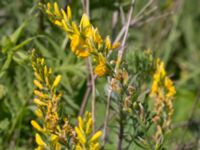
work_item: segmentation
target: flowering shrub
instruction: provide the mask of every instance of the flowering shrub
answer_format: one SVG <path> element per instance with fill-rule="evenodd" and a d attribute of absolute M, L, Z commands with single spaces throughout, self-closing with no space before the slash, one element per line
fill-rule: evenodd
<path fill-rule="evenodd" d="M 72 126 L 68 118 L 60 118 L 59 111 L 59 102 L 62 96 L 57 87 L 61 81 L 61 75 L 57 75 L 54 80 L 52 77 L 52 69 L 45 64 L 44 58 L 38 58 L 34 49 L 32 53 L 32 64 L 34 71 L 35 78 L 34 83 L 35 87 L 34 94 L 35 95 L 34 102 L 37 106 L 35 113 L 40 120 L 39 123 L 33 119 L 31 122 L 32 126 L 38 131 L 35 136 L 35 140 L 38 146 L 36 149 L 54 149 L 58 150 L 64 147 L 71 149 L 84 150 L 97 150 L 105 146 L 107 137 L 108 118 L 110 115 L 111 95 L 112 93 L 116 95 L 115 101 L 117 106 L 117 118 L 119 125 L 119 133 L 118 149 L 121 149 L 123 144 L 123 140 L 129 140 L 129 143 L 134 142 L 141 147 L 147 149 L 163 149 L 164 134 L 169 130 L 173 113 L 173 101 L 176 91 L 171 80 L 167 75 L 164 67 L 164 63 L 159 59 L 153 59 L 152 53 L 149 49 L 144 55 L 143 58 L 136 63 L 142 63 L 146 60 L 145 64 L 143 64 L 146 69 L 142 68 L 142 74 L 150 79 L 152 75 L 152 86 L 150 89 L 150 93 L 144 91 L 148 91 L 148 87 L 142 87 L 148 83 L 148 80 L 139 81 L 140 77 L 135 78 L 138 80 L 130 80 L 134 76 L 129 73 L 129 69 L 124 65 L 126 61 L 122 59 L 124 48 L 119 46 L 119 42 L 112 44 L 108 35 L 104 41 L 99 33 L 98 29 L 92 26 L 87 15 L 83 14 L 79 26 L 73 21 L 70 7 L 68 6 L 66 11 L 59 8 L 57 3 L 52 4 L 48 3 L 47 5 L 41 3 L 40 5 L 49 18 L 51 22 L 61 28 L 67 35 L 70 40 L 70 47 L 72 52 L 79 58 L 85 58 L 92 57 L 95 64 L 95 68 L 92 73 L 96 74 L 99 77 L 105 77 L 107 76 L 111 78 L 108 96 L 107 106 L 102 140 L 102 144 L 99 143 L 99 140 L 102 135 L 102 131 L 96 131 L 95 125 L 94 123 L 95 115 L 88 112 L 86 112 L 84 118 L 78 116 L 78 125 Z M 120 48 L 117 59 L 114 58 L 114 63 L 110 64 L 109 57 L 110 53 L 116 48 Z M 154 110 L 149 109 L 150 105 L 147 99 L 154 99 Z M 130 126 L 131 123 L 134 133 L 126 133 L 126 126 Z M 149 135 L 150 131 L 153 127 L 155 134 Z M 140 97 L 145 93 L 146 98 L 141 99 Z"/>
<path fill-rule="evenodd" d="M 18 3 L 0 2 L 3 6 L 10 5 L 0 10 L 0 33 L 1 37 L 0 42 L 0 79 L 0 149 L 9 149 L 61 150 L 65 149 L 74 150 L 110 150 L 114 149 L 123 150 L 133 149 L 137 150 L 192 149 L 199 149 L 199 129 L 198 112 L 199 91 L 195 99 L 194 91 L 198 88 L 198 54 L 194 49 L 199 45 L 194 43 L 195 39 L 192 35 L 199 32 L 195 22 L 198 14 L 191 20 L 190 15 L 183 15 L 175 12 L 184 6 L 180 0 L 174 1 L 167 0 L 159 1 L 152 0 L 146 1 L 129 0 L 125 1 L 108 0 L 104 1 L 94 1 L 84 0 L 80 1 L 62 0 L 57 3 L 56 0 L 46 0 L 30 1 L 20 0 L 19 5 L 13 6 Z M 195 54 L 194 59 L 186 58 L 190 55 L 188 48 Z M 13 19 L 11 23 L 3 23 L 11 18 Z M 186 5 L 182 11 L 189 12 Z M 180 48 L 183 52 L 179 53 Z"/>

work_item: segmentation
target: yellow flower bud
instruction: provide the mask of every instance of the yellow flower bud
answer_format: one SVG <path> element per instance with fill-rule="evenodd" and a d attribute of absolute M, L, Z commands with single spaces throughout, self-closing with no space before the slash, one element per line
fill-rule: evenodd
<path fill-rule="evenodd" d="M 43 132 L 43 128 L 34 120 L 32 120 L 31 123 L 32 126 L 36 129 L 41 132 Z"/>
<path fill-rule="evenodd" d="M 86 125 L 86 134 L 89 135 L 91 133 L 92 129 L 92 118 L 89 118 L 89 119 Z"/>
<path fill-rule="evenodd" d="M 34 85 L 40 89 L 43 89 L 43 87 L 41 83 L 37 80 L 34 80 Z"/>
<path fill-rule="evenodd" d="M 90 140 L 90 144 L 91 143 L 99 139 L 99 138 L 102 134 L 102 131 L 99 131 L 95 133 Z"/>
<path fill-rule="evenodd" d="M 37 90 L 34 90 L 34 94 L 37 96 L 45 99 L 45 98 L 49 98 L 47 97 L 49 96 Z"/>
<path fill-rule="evenodd" d="M 68 20 L 71 20 L 72 16 L 71 10 L 69 6 L 67 8 L 67 14 Z"/>
<path fill-rule="evenodd" d="M 38 133 L 36 133 L 35 139 L 37 144 L 42 147 L 46 147 L 46 144 Z"/>
<path fill-rule="evenodd" d="M 57 75 L 53 83 L 52 88 L 53 88 L 57 87 L 61 80 L 62 75 L 61 77 L 61 75 Z"/>
<path fill-rule="evenodd" d="M 47 103 L 44 102 L 39 99 L 36 98 L 32 101 L 34 101 L 34 103 L 40 106 L 47 106 Z"/>
<path fill-rule="evenodd" d="M 61 16 L 57 2 L 54 2 L 54 11 L 55 15 L 60 16 Z"/>
<path fill-rule="evenodd" d="M 51 9 L 51 5 L 49 1 L 47 4 L 47 9 L 50 10 Z"/>
<path fill-rule="evenodd" d="M 60 20 L 56 20 L 55 19 L 54 24 L 60 27 L 62 27 L 62 22 L 58 21 Z"/>
<path fill-rule="evenodd" d="M 86 142 L 85 134 L 84 136 L 83 133 L 81 133 L 80 129 L 77 127 L 75 127 L 75 130 L 77 134 L 78 138 L 78 141 L 79 139 L 80 143 L 85 144 Z"/>
<path fill-rule="evenodd" d="M 42 81 L 42 77 L 36 72 L 34 72 L 34 75 L 37 80 Z"/>
<path fill-rule="evenodd" d="M 35 110 L 35 114 L 38 118 L 42 119 L 43 117 L 43 115 L 42 111 L 38 108 Z M 43 103 L 44 103 L 44 102 L 43 101 Z"/>
<path fill-rule="evenodd" d="M 80 22 L 80 27 L 83 29 L 88 28 L 90 26 L 90 22 L 88 16 L 85 14 L 83 14 L 83 15 Z"/>

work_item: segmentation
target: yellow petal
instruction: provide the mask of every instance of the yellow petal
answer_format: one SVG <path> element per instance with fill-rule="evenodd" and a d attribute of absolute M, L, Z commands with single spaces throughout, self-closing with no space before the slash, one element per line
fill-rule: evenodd
<path fill-rule="evenodd" d="M 81 133 L 80 129 L 77 127 L 75 127 L 75 130 L 78 136 L 78 141 L 79 139 L 80 143 L 85 144 L 86 142 L 85 135 L 84 137 L 83 133 Z"/>
<path fill-rule="evenodd" d="M 54 12 L 57 16 L 61 16 L 57 2 L 54 2 Z"/>
<path fill-rule="evenodd" d="M 61 77 L 61 75 L 57 75 L 54 81 L 52 86 L 53 88 L 57 87 L 61 80 L 62 75 Z"/>
<path fill-rule="evenodd" d="M 45 149 L 41 146 L 37 146 L 39 147 L 35 148 L 35 150 L 43 150 Z"/>
<path fill-rule="evenodd" d="M 47 9 L 50 10 L 51 9 L 51 5 L 49 1 L 47 4 Z"/>
<path fill-rule="evenodd" d="M 89 119 L 86 125 L 86 134 L 89 135 L 91 133 L 92 129 L 92 118 L 89 118 Z"/>
<path fill-rule="evenodd" d="M 111 41 L 109 36 L 107 36 L 105 40 L 105 45 L 106 49 L 110 50 L 111 48 Z"/>
<path fill-rule="evenodd" d="M 90 26 L 90 22 L 88 16 L 85 14 L 84 13 L 81 19 L 80 24 L 80 25 L 82 29 L 86 28 Z"/>
<path fill-rule="evenodd" d="M 38 107 L 35 111 L 36 116 L 41 119 L 43 118 L 43 114 L 41 110 L 40 110 Z"/>
<path fill-rule="evenodd" d="M 63 23 L 58 20 L 56 20 L 55 19 L 54 24 L 60 27 L 64 26 L 61 24 Z"/>
<path fill-rule="evenodd" d="M 37 90 L 34 90 L 34 94 L 39 97 L 44 98 L 48 98 L 48 95 L 45 94 Z"/>
<path fill-rule="evenodd" d="M 40 89 L 43 89 L 43 85 L 37 80 L 34 80 L 34 85 Z"/>
<path fill-rule="evenodd" d="M 36 72 L 34 72 L 34 75 L 37 80 L 42 81 L 42 77 Z"/>
<path fill-rule="evenodd" d="M 38 133 L 37 132 L 35 138 L 36 142 L 39 146 L 46 147 L 46 144 Z"/>
<path fill-rule="evenodd" d="M 99 138 L 102 134 L 102 131 L 99 131 L 95 133 L 90 140 L 91 143 L 99 139 Z"/>
<path fill-rule="evenodd" d="M 117 42 L 112 45 L 112 49 L 115 49 L 119 47 L 120 46 L 120 42 Z"/>
<path fill-rule="evenodd" d="M 72 16 L 71 10 L 69 6 L 67 8 L 67 15 L 69 20 L 71 20 Z"/>
<path fill-rule="evenodd" d="M 68 20 L 66 12 L 62 9 L 61 8 L 61 12 L 64 19 L 66 22 Z"/>
<path fill-rule="evenodd" d="M 53 141 L 57 141 L 58 137 L 57 135 L 53 134 L 52 134 L 50 138 L 50 141 L 55 142 Z"/>
<path fill-rule="evenodd" d="M 47 103 L 44 102 L 39 99 L 35 98 L 33 101 L 34 103 L 40 106 L 47 106 Z"/>
<path fill-rule="evenodd" d="M 31 123 L 32 126 L 36 129 L 41 132 L 43 132 L 43 130 L 41 126 L 34 120 L 32 120 Z"/>
<path fill-rule="evenodd" d="M 79 124 L 79 128 L 83 129 L 83 121 L 81 117 L 79 115 L 78 120 Z"/>

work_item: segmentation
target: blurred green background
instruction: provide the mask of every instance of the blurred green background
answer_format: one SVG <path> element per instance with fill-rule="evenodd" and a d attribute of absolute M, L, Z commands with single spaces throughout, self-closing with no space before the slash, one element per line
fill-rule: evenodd
<path fill-rule="evenodd" d="M 33 74 L 29 60 L 29 53 L 34 48 L 46 59 L 48 63 L 53 69 L 55 74 L 59 73 L 63 75 L 61 88 L 64 92 L 63 110 L 68 116 L 72 118 L 77 116 L 87 85 L 87 78 L 88 74 L 85 61 L 76 58 L 70 51 L 67 37 L 60 29 L 53 25 L 39 9 L 37 0 L 2 0 L 0 3 L 0 105 L 0 149 L 10 149 L 14 150 L 33 149 L 34 145 L 34 133 L 29 120 L 36 118 L 33 112 L 35 106 L 32 102 L 33 80 Z M 129 64 L 131 64 L 133 53 L 136 52 L 140 53 L 147 49 L 152 49 L 156 55 L 162 58 L 166 64 L 167 70 L 174 82 L 177 90 L 176 98 L 174 103 L 175 111 L 173 120 L 172 131 L 169 135 L 166 142 L 168 149 L 195 149 L 200 148 L 199 140 L 200 136 L 200 121 L 199 117 L 200 113 L 199 103 L 200 87 L 200 8 L 200 1 L 196 0 L 155 0 L 153 4 L 147 9 L 140 20 L 130 27 L 125 57 Z M 100 33 L 104 36 L 111 35 L 113 41 L 123 26 L 123 14 L 127 15 L 130 5 L 130 0 L 90 0 L 90 18 L 92 23 L 99 28 Z M 104 104 L 106 93 L 106 79 L 101 78 L 96 81 L 97 85 L 97 103 L 98 125 L 101 125 L 104 117 Z M 73 15 L 76 21 L 79 21 L 83 12 L 82 2 L 79 0 L 61 0 L 57 2 L 64 8 L 67 4 L 71 6 Z M 140 11 L 149 1 L 144 0 L 136 0 L 134 8 L 133 19 Z M 111 143 L 107 149 L 115 149 L 115 143 Z M 117 19 L 112 16 L 119 14 Z M 131 146 L 136 149 L 135 145 Z"/>

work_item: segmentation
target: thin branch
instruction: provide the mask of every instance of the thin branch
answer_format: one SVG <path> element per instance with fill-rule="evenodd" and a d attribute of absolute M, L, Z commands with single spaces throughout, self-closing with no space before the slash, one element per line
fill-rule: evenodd
<path fill-rule="evenodd" d="M 126 24 L 125 32 L 121 47 L 121 48 L 118 53 L 118 58 L 117 58 L 119 63 L 120 63 L 123 56 L 123 55 L 125 48 L 125 44 L 128 34 L 128 32 L 130 24 L 132 14 L 133 10 L 133 6 L 135 2 L 135 0 L 132 0 L 131 5 L 130 12 L 129 10 L 128 20 Z M 106 113 L 104 125 L 103 143 L 103 145 L 105 145 L 107 133 L 108 120 L 109 118 L 110 111 L 109 107 L 110 109 L 111 98 L 112 92 L 112 88 L 111 84 L 113 80 L 113 78 L 112 78 L 110 83 L 109 86 L 109 90 L 107 100 Z M 115 67 L 115 73 L 116 73 L 119 66 L 119 65 L 118 63 Z"/>
<path fill-rule="evenodd" d="M 91 61 L 92 60 L 88 59 L 89 64 L 89 68 L 91 76 L 92 91 L 92 115 L 93 129 L 93 133 L 95 130 L 95 105 L 96 101 L 95 103 L 96 99 L 96 95 L 95 90 L 96 89 L 95 82 L 95 78 L 92 67 Z"/>
<path fill-rule="evenodd" d="M 89 7 L 89 0 L 82 0 L 82 4 L 84 9 L 84 12 L 89 16 L 90 16 Z"/>
<path fill-rule="evenodd" d="M 84 111 L 88 101 L 89 97 L 91 93 L 92 87 L 90 76 L 89 74 L 87 81 L 87 88 L 84 94 L 80 109 L 79 114 L 79 116 L 83 116 Z"/>

